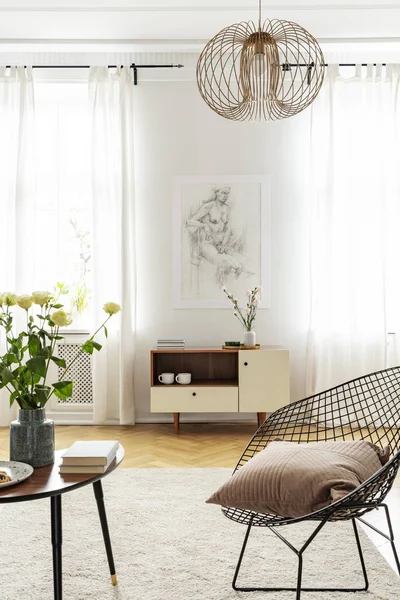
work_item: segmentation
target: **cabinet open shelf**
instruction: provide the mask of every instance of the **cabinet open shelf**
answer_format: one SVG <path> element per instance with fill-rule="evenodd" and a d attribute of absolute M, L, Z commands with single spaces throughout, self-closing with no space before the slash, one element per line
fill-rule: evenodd
<path fill-rule="evenodd" d="M 172 384 L 163 384 L 158 381 L 154 381 L 154 385 L 155 387 L 159 386 L 168 387 L 190 388 L 192 386 L 197 386 L 204 387 L 215 386 L 238 387 L 238 380 L 220 379 L 192 379 L 191 384 L 180 384 L 176 383 Z"/>
<path fill-rule="evenodd" d="M 191 373 L 192 381 L 189 385 L 212 386 L 238 386 L 238 365 L 237 352 L 193 351 L 183 351 L 179 352 L 166 350 L 152 352 L 151 371 L 151 386 L 162 385 L 158 380 L 159 375 L 166 372 L 175 374 L 182 373 Z M 185 387 L 179 384 L 175 384 L 181 387 Z"/>

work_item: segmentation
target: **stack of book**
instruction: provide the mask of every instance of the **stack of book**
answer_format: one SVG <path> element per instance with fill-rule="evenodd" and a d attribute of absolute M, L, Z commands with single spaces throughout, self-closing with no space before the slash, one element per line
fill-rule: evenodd
<path fill-rule="evenodd" d="M 62 456 L 62 463 L 60 466 L 60 474 L 85 473 L 104 473 L 115 459 L 119 445 L 119 441 L 109 440 L 92 440 L 88 441 L 76 441 L 66 450 Z"/>
<path fill-rule="evenodd" d="M 166 338 L 162 339 L 158 339 L 157 342 L 157 349 L 184 349 L 185 347 L 185 339 L 179 338 Z"/>

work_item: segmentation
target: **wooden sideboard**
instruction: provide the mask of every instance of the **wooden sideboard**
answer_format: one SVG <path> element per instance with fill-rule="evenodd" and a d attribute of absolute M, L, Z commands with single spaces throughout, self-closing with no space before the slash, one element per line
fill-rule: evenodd
<path fill-rule="evenodd" d="M 183 350 L 165 349 L 151 351 L 150 370 L 150 382 L 151 386 L 150 401 L 152 413 L 173 413 L 175 432 L 179 432 L 179 417 L 182 412 L 202 413 L 222 412 L 243 413 L 256 412 L 259 425 L 265 420 L 266 415 L 289 403 L 290 398 L 289 353 L 286 349 L 274 346 L 266 346 L 258 350 L 207 348 L 188 348 Z M 157 377 L 164 372 L 181 373 L 191 373 L 191 383 L 187 385 L 177 384 L 161 384 Z"/>

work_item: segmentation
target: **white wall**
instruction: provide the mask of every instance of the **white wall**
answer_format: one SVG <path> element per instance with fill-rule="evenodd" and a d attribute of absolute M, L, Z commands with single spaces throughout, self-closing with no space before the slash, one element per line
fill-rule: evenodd
<path fill-rule="evenodd" d="M 171 415 L 151 415 L 149 408 L 149 353 L 157 338 L 164 336 L 185 337 L 188 345 L 219 346 L 224 340 L 243 337 L 240 325 L 229 310 L 180 310 L 172 308 L 171 215 L 174 176 L 204 174 L 269 174 L 271 178 L 271 215 L 272 219 L 271 254 L 271 309 L 259 311 L 256 321 L 257 341 L 263 344 L 282 345 L 290 350 L 291 376 L 291 399 L 295 400 L 305 396 L 304 376 L 306 339 L 308 324 L 308 267 L 307 206 L 304 181 L 308 143 L 309 111 L 284 121 L 271 123 L 237 123 L 226 120 L 213 113 L 199 96 L 195 82 L 145 82 L 136 87 L 135 123 L 136 145 L 135 152 L 137 220 L 137 252 L 138 274 L 137 322 L 138 332 L 135 377 L 137 420 L 171 420 Z M 203 415 L 182 415 L 182 420 L 234 419 L 237 415 Z"/>

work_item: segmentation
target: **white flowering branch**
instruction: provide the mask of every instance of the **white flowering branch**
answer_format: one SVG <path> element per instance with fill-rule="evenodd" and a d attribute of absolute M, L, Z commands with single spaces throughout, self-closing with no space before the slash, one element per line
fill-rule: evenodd
<path fill-rule="evenodd" d="M 246 292 L 248 299 L 245 307 L 241 309 L 238 304 L 238 299 L 233 296 L 233 294 L 227 291 L 226 287 L 222 287 L 222 290 L 233 304 L 234 315 L 247 331 L 251 331 L 255 320 L 257 309 L 261 301 L 259 293 L 261 292 L 261 286 L 256 286 L 255 288 Z"/>

